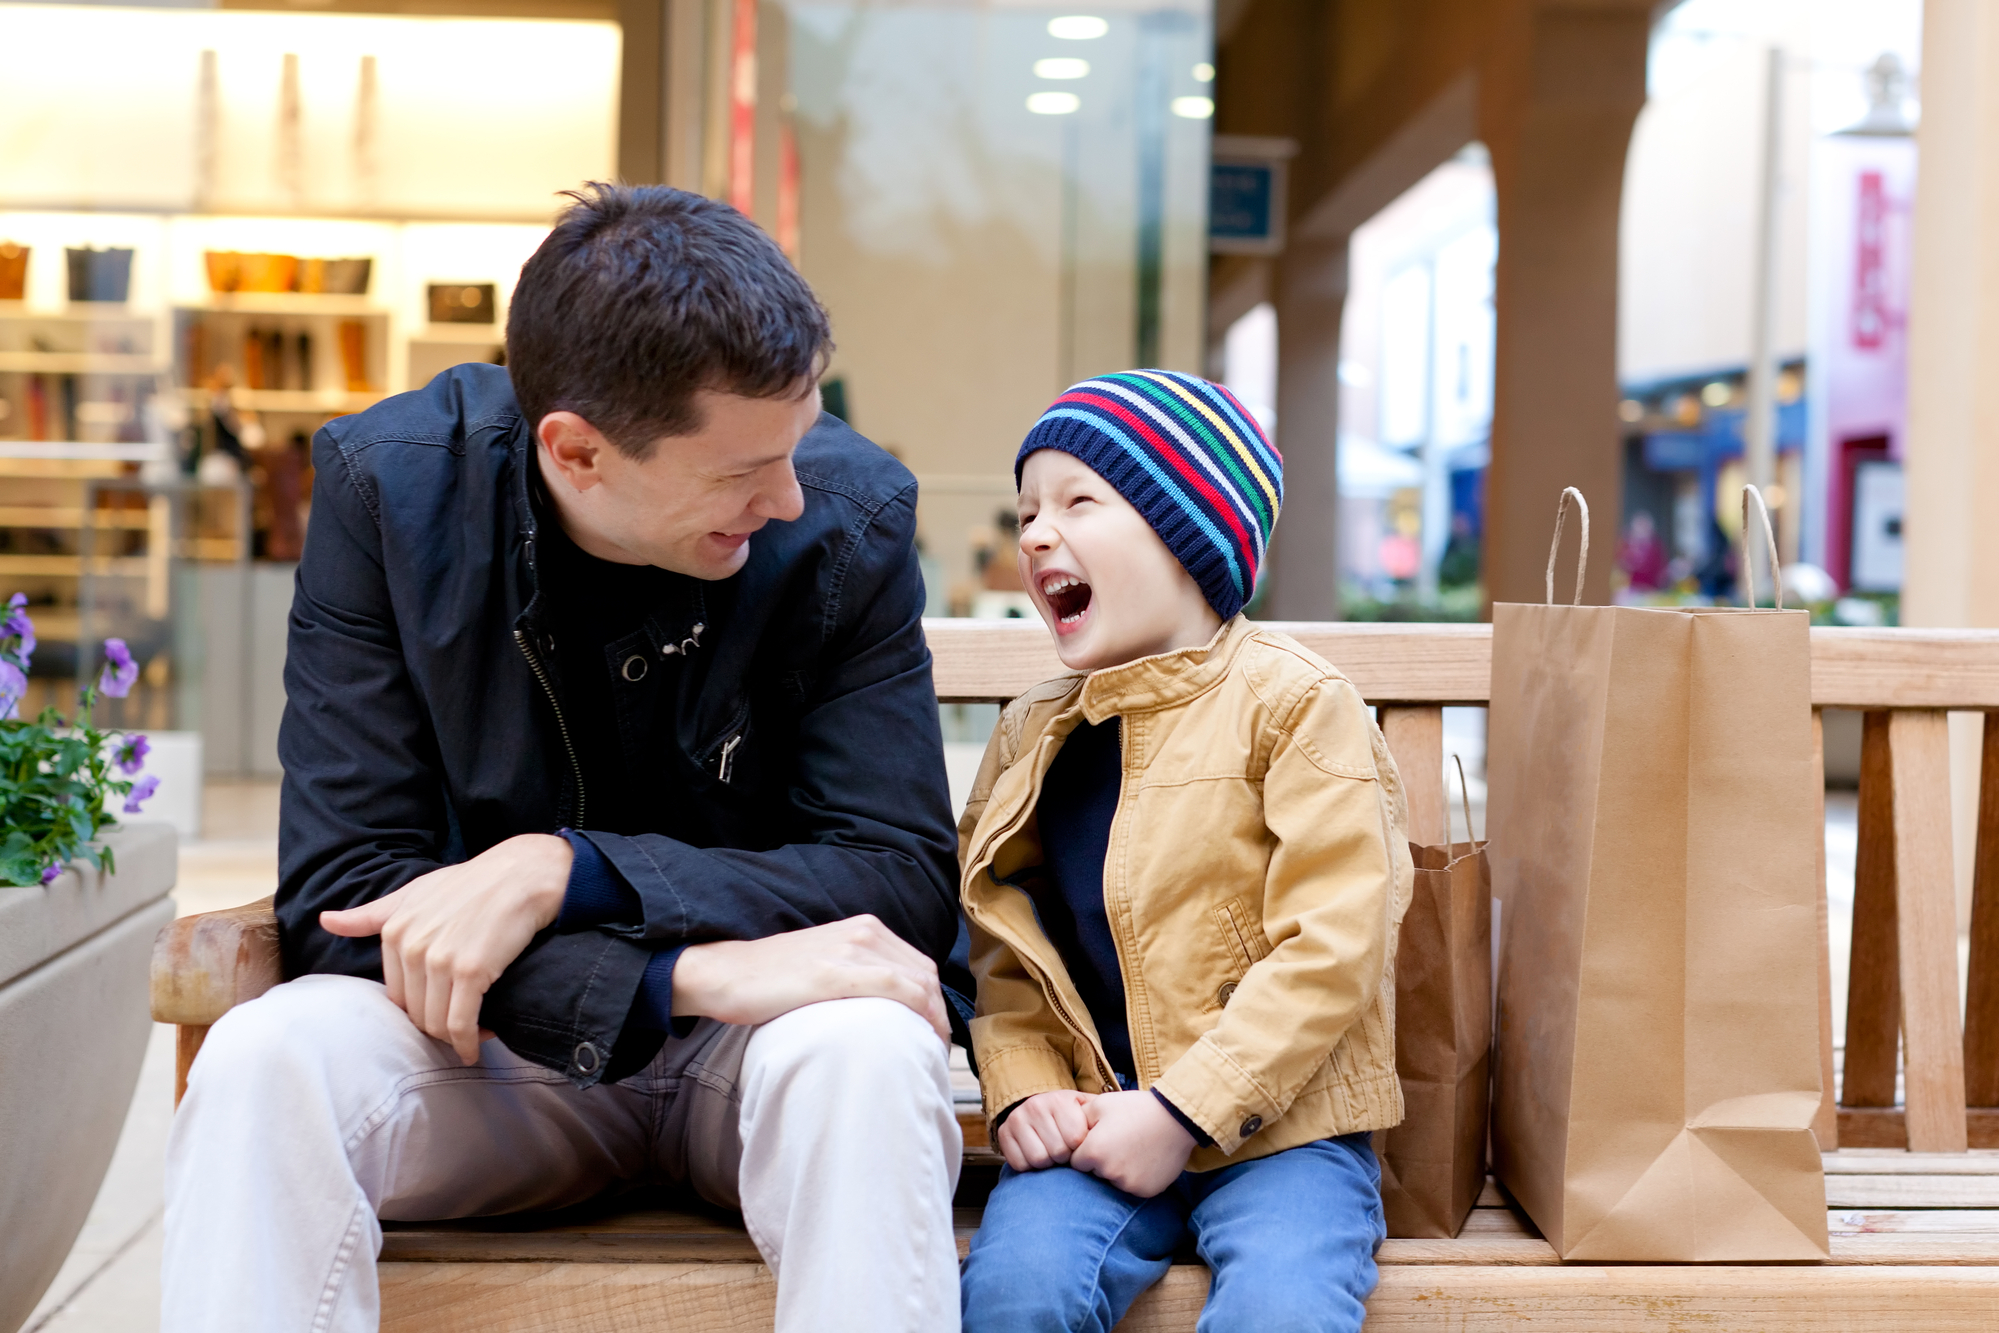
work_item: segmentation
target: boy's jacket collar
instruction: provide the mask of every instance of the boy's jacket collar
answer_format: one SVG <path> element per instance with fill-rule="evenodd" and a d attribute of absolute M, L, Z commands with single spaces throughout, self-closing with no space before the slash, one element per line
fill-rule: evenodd
<path fill-rule="evenodd" d="M 1129 715 L 1174 706 L 1212 689 L 1223 680 L 1236 653 L 1254 630 L 1247 620 L 1239 614 L 1222 624 L 1208 643 L 1136 659 L 1126 663 L 1096 670 L 1083 678 L 1079 701 L 1082 715 L 1093 726 L 1114 716 Z"/>

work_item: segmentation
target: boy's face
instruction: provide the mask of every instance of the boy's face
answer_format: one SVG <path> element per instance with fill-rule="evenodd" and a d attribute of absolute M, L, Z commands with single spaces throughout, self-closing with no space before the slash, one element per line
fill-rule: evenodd
<path fill-rule="evenodd" d="M 1031 454 L 1023 467 L 1018 503 L 1021 526 L 1019 565 L 1021 577 L 1054 638 L 1059 657 L 1070 669 L 1097 670 L 1146 656 L 1207 643 L 1222 623 L 1193 579 L 1133 505 L 1087 465 L 1068 453 L 1044 449 Z"/>

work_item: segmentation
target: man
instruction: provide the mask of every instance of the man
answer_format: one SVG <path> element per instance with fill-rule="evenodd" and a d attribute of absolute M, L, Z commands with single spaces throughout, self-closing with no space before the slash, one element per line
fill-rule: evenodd
<path fill-rule="evenodd" d="M 945 1070 L 947 1019 L 935 968 L 956 937 L 955 854 L 913 544 L 914 480 L 891 458 L 818 409 L 817 380 L 831 343 L 824 311 L 769 239 L 728 207 L 668 189 L 597 186 L 583 192 L 523 270 L 508 319 L 509 369 L 468 366 L 319 433 L 313 521 L 298 575 L 287 664 L 278 914 L 288 982 L 218 1022 L 194 1066 L 169 1144 L 163 1327 L 170 1333 L 376 1328 L 379 1219 L 436 1219 L 568 1206 L 626 1182 L 679 1181 L 742 1213 L 777 1276 L 779 1329 L 955 1330 L 959 1306 L 949 1205 L 961 1149 Z"/>

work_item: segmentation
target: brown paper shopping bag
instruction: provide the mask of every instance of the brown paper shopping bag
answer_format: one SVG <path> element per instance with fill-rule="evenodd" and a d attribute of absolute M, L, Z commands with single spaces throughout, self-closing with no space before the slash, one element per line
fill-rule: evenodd
<path fill-rule="evenodd" d="M 1823 1167 L 1810 1127 L 1819 1099 L 1815 878 L 1818 783 L 1810 726 L 1808 616 L 1779 610 L 1582 607 L 1580 563 L 1574 605 L 1553 605 L 1553 549 L 1545 605 L 1495 605 L 1488 752 L 1488 832 L 1500 947 L 1493 1142 L 1495 1172 L 1564 1259 L 1679 1261 L 1810 1260 L 1828 1255 Z M 1587 560 L 1587 508 L 1580 560 Z"/>
<path fill-rule="evenodd" d="M 1448 842 L 1442 846 L 1410 846 L 1416 867 L 1414 894 L 1401 924 L 1396 961 L 1396 1051 L 1406 1113 L 1400 1125 L 1375 1135 L 1388 1236 L 1398 1238 L 1456 1238 L 1485 1184 L 1492 1004 L 1489 917 L 1491 892 L 1485 847 L 1472 833 L 1469 798 L 1460 761 L 1459 773 L 1467 836 L 1465 843 Z"/>

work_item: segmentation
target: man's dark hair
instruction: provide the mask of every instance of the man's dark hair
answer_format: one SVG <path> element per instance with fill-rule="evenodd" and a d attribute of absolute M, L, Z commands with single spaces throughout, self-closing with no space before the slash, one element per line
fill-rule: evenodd
<path fill-rule="evenodd" d="M 699 195 L 665 187 L 593 183 L 568 195 L 575 200 L 523 268 L 507 319 L 507 363 L 518 401 L 531 427 L 552 411 L 575 411 L 630 457 L 643 458 L 659 436 L 693 433 L 703 425 L 693 395 L 704 389 L 757 398 L 785 397 L 815 383 L 832 349 L 829 319 L 804 280 L 769 237 L 736 209 Z"/>

